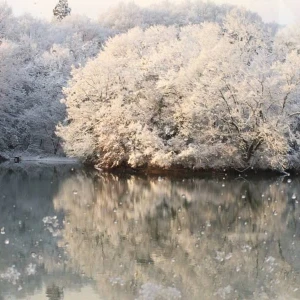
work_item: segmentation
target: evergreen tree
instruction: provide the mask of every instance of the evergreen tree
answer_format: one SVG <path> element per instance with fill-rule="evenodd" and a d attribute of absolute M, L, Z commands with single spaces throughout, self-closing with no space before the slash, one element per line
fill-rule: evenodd
<path fill-rule="evenodd" d="M 59 0 L 59 2 L 55 7 L 53 11 L 54 16 L 59 20 L 61 20 L 65 18 L 66 16 L 70 15 L 71 11 L 71 7 L 70 9 L 68 5 L 68 0 Z"/>

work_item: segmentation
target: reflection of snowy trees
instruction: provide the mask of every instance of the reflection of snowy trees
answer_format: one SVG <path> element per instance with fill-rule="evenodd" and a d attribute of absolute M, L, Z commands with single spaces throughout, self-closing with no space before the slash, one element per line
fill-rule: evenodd
<path fill-rule="evenodd" d="M 80 269 L 98 282 L 100 294 L 108 299 L 113 299 L 114 295 L 121 295 L 125 299 L 130 299 L 148 284 L 155 290 L 160 286 L 162 290 L 173 287 L 180 292 L 184 299 L 199 299 L 199 295 L 207 299 L 231 299 L 238 295 L 244 299 L 273 299 L 280 296 L 299 297 L 297 290 L 299 268 L 295 262 L 299 225 L 299 213 L 295 200 L 291 200 L 291 192 L 300 192 L 297 188 L 298 181 L 290 183 L 273 180 L 262 180 L 246 181 L 239 178 L 235 180 L 191 179 L 177 180 L 137 177 L 133 176 L 121 177 L 109 175 L 95 179 L 84 174 L 77 174 L 65 181 L 54 200 L 55 209 L 66 211 L 65 227 L 62 232 L 62 244 L 66 243 L 71 265 L 76 269 Z"/>
<path fill-rule="evenodd" d="M 300 194 L 298 179 L 290 181 L 279 179 L 229 179 L 226 175 L 215 178 L 172 178 L 107 175 L 81 172 L 67 168 L 30 168 L 26 170 L 2 169 L 0 173 L 0 225 L 1 229 L 0 240 L 1 253 L 0 260 L 0 296 L 9 293 L 18 297 L 28 296 L 41 291 L 55 297 L 72 289 L 96 282 L 97 293 L 106 299 L 147 299 L 147 293 L 160 299 L 200 299 L 232 299 L 236 296 L 246 299 L 272 299 L 282 296 L 296 299 L 300 296 L 298 291 L 300 266 L 297 258 L 299 245 L 299 213 L 297 198 Z"/>
<path fill-rule="evenodd" d="M 49 299 L 50 300 L 59 300 L 63 299 L 63 290 L 55 285 L 53 283 L 53 285 L 48 287 L 46 291 L 46 294 Z"/>
<path fill-rule="evenodd" d="M 64 250 L 58 247 L 57 243 L 62 223 L 62 214 L 54 210 L 52 202 L 53 196 L 57 191 L 60 181 L 70 173 L 69 168 L 30 168 L 26 170 L 16 169 L 0 169 L 0 226 L 1 230 L 0 239 L 0 247 L 1 251 L 0 260 L 0 298 L 10 295 L 19 298 L 28 297 L 42 290 L 43 287 L 48 288 L 49 293 L 54 292 L 53 285 L 60 289 L 78 288 L 84 285 L 85 280 L 76 275 L 67 271 Z M 59 223 L 44 223 L 42 219 L 48 216 L 56 217 Z M 5 244 L 8 239 L 9 243 Z"/>

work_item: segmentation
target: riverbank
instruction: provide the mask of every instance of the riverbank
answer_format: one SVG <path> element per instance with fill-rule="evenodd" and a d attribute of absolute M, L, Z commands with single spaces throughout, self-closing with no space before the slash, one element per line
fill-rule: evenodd
<path fill-rule="evenodd" d="M 153 176 L 182 177 L 180 176 L 189 177 L 202 177 L 223 175 L 234 176 L 265 176 L 271 177 L 275 176 L 296 176 L 300 174 L 300 170 L 295 168 L 282 171 L 269 169 L 250 168 L 250 167 L 242 170 L 231 168 L 226 168 L 226 167 L 217 169 L 215 168 L 198 169 L 179 167 L 164 168 L 154 167 L 149 167 L 133 168 L 126 166 L 121 166 L 116 168 L 108 169 L 99 168 L 90 163 L 85 163 L 84 166 L 88 169 L 95 170 L 102 173 L 109 173 L 119 175 L 140 175 Z M 14 165 L 18 166 L 27 165 L 49 166 L 51 165 L 55 166 L 64 165 L 80 165 L 82 164 L 80 160 L 76 158 L 61 157 L 53 156 L 32 156 L 28 155 L 26 156 L 19 156 L 20 161 L 16 162 L 14 157 L 10 157 L 0 156 L 0 166 L 10 166 Z"/>
<path fill-rule="evenodd" d="M 240 170 L 232 168 L 226 168 L 226 167 L 217 169 L 211 168 L 203 169 L 177 168 L 170 168 L 166 169 L 162 168 L 145 168 L 136 168 L 124 167 L 126 166 L 110 169 L 104 169 L 96 167 L 97 166 L 87 165 L 88 168 L 95 169 L 100 172 L 111 173 L 111 174 L 122 175 L 128 174 L 129 175 L 161 176 L 174 177 L 195 177 L 220 176 L 222 175 L 247 177 L 256 176 L 268 177 L 289 176 L 298 176 L 300 173 L 300 169 L 290 169 L 282 171 L 269 169 L 248 168 L 243 170 Z"/>
<path fill-rule="evenodd" d="M 59 157 L 51 156 L 41 157 L 43 156 L 19 156 L 17 162 L 15 159 L 17 158 L 13 157 L 7 158 L 2 161 L 0 160 L 1 165 L 13 165 L 11 164 L 18 165 L 29 165 L 27 164 L 34 165 L 67 165 L 80 164 L 80 161 L 76 158 Z"/>

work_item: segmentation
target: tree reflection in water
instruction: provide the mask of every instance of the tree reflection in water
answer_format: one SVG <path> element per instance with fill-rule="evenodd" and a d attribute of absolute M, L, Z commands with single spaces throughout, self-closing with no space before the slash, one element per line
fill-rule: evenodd
<path fill-rule="evenodd" d="M 294 178 L 290 183 L 287 178 L 254 178 L 246 180 L 240 177 L 233 179 L 221 174 L 218 178 L 167 178 L 125 175 L 121 176 L 89 172 L 70 168 L 52 168 L 31 169 L 0 169 L 0 298 L 7 299 L 7 295 L 14 298 L 27 299 L 34 295 L 42 295 L 52 299 L 69 299 L 71 291 L 82 298 L 100 297 L 104 299 L 260 299 L 299 299 L 300 271 L 300 235 L 299 218 L 300 178 Z"/>
<path fill-rule="evenodd" d="M 63 289 L 53 284 L 52 286 L 47 287 L 46 292 L 47 298 L 50 300 L 59 300 L 63 299 Z"/>
<path fill-rule="evenodd" d="M 43 292 L 43 300 L 46 296 L 48 288 L 49 295 L 55 296 L 54 290 L 50 288 L 55 286 L 69 290 L 79 289 L 89 283 L 87 279 L 73 272 L 68 272 L 67 259 L 64 248 L 58 247 L 59 234 L 64 216 L 63 212 L 55 212 L 53 205 L 53 199 L 60 186 L 72 173 L 71 166 L 63 167 L 36 167 L 32 166 L 24 167 L 13 166 L 0 168 L 0 285 L 0 299 L 32 299 L 32 295 L 39 295 Z M 57 219 L 57 224 L 49 224 L 42 222 L 50 216 Z"/>
<path fill-rule="evenodd" d="M 96 281 L 99 294 L 106 299 L 173 299 L 264 299 L 299 299 L 300 295 L 297 289 L 300 283 L 299 273 L 300 265 L 298 258 L 299 246 L 299 211 L 296 198 L 291 195 L 300 195 L 299 178 L 288 184 L 286 178 L 245 180 L 241 178 L 224 179 L 200 178 L 173 179 L 153 177 L 102 175 L 88 175 L 83 172 L 66 179 L 60 187 L 54 199 L 55 210 L 66 212 L 65 225 L 62 231 L 61 246 L 67 245 L 67 251 L 70 258 L 69 264 L 75 270 L 79 270 Z"/>

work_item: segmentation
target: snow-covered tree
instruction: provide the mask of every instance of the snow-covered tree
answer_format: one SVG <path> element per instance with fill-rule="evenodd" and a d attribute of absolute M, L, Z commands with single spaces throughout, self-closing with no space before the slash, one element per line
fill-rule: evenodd
<path fill-rule="evenodd" d="M 190 123 L 189 137 L 195 140 L 199 135 L 198 145 L 203 145 L 210 150 L 208 167 L 215 155 L 215 160 L 221 159 L 227 165 L 241 168 L 251 166 L 273 168 L 282 168 L 287 167 L 285 158 L 288 150 L 288 139 L 290 126 L 293 121 L 290 115 L 293 110 L 293 103 L 283 106 L 283 102 L 287 95 L 284 89 L 276 82 L 281 74 L 277 73 L 271 47 L 272 39 L 264 29 L 262 24 L 253 22 L 239 11 L 233 11 L 227 18 L 224 25 L 224 33 L 215 48 L 202 51 L 198 58 L 187 68 L 183 69 L 176 80 L 183 96 L 188 102 L 183 102 L 182 107 L 181 118 L 193 118 L 196 112 L 200 118 L 195 122 Z M 200 150 L 194 147 L 195 156 L 201 158 L 201 154 L 195 154 Z M 297 86 L 291 93 L 296 92 Z M 206 144 L 210 139 L 210 146 Z"/>
<path fill-rule="evenodd" d="M 9 26 L 14 20 L 13 21 L 12 9 L 8 6 L 6 2 L 2 3 L 0 3 L 0 38 L 4 38 L 6 36 L 7 32 L 10 28 L 10 26 Z"/>
<path fill-rule="evenodd" d="M 240 168 L 251 166 L 282 169 L 288 166 L 295 166 L 299 160 L 299 80 L 298 76 L 299 56 L 299 30 L 286 28 L 282 30 L 274 37 L 276 27 L 264 24 L 258 15 L 226 5 L 218 5 L 195 0 L 174 5 L 168 2 L 143 8 L 133 4 L 121 4 L 102 16 L 98 24 L 83 16 L 69 16 L 68 1 L 59 1 L 55 13 L 60 22 L 46 22 L 27 15 L 14 17 L 6 4 L 0 5 L 0 103 L 0 151 L 20 151 L 61 153 L 60 140 L 55 132 L 56 124 L 63 122 L 58 132 L 65 140 L 65 148 L 68 154 L 79 156 L 103 167 L 113 167 L 125 164 L 134 167 L 174 167 L 217 168 L 225 166 Z M 65 88 L 68 117 L 63 123 L 66 115 L 65 104 L 60 102 Z M 86 64 L 89 59 L 96 59 Z"/>
<path fill-rule="evenodd" d="M 68 116 L 67 126 L 60 127 L 59 134 L 65 139 L 65 149 L 69 155 L 77 155 L 101 167 L 110 168 L 125 165 L 132 167 L 152 167 L 169 168 L 173 167 L 216 168 L 226 167 L 239 168 L 254 167 L 281 169 L 288 167 L 288 154 L 291 141 L 294 137 L 291 131 L 295 118 L 294 113 L 297 106 L 298 79 L 298 55 L 289 55 L 284 63 L 277 62 L 273 47 L 273 37 L 269 33 L 268 28 L 258 19 L 254 21 L 247 11 L 233 10 L 225 19 L 222 26 L 210 23 L 179 28 L 158 26 L 146 30 L 134 29 L 109 41 L 103 51 L 94 61 L 89 62 L 85 68 L 74 71 L 69 86 L 65 91 Z"/>
<path fill-rule="evenodd" d="M 57 20 L 61 21 L 63 19 L 69 15 L 70 15 L 71 11 L 71 7 L 70 9 L 68 5 L 68 0 L 59 0 L 59 2 L 55 7 L 53 11 L 53 13 Z"/>
<path fill-rule="evenodd" d="M 10 8 L 3 4 L 0 8 L 0 28 L 1 42 L 0 49 L 1 61 L 0 86 L 1 102 L 0 113 L 1 117 L 0 144 L 0 152 L 19 151 L 53 153 L 61 153 L 60 141 L 55 134 L 55 126 L 65 118 L 65 106 L 59 101 L 62 97 L 62 88 L 66 85 L 69 78 L 72 65 L 76 67 L 84 65 L 88 58 L 95 57 L 108 37 L 111 31 L 100 26 L 87 18 L 78 16 L 68 16 L 60 22 L 49 23 L 44 21 L 35 19 L 29 15 L 13 17 Z"/>
<path fill-rule="evenodd" d="M 204 22 L 215 22 L 222 25 L 228 12 L 235 7 L 231 5 L 218 5 L 212 2 L 199 0 L 194 0 L 192 1 L 185 1 L 174 3 L 170 1 L 162 1 L 159 3 L 146 7 L 141 7 L 133 3 L 121 3 L 99 16 L 99 21 L 101 25 L 111 28 L 119 32 L 125 32 L 137 26 L 145 28 L 155 25 L 160 25 L 171 26 L 169 25 L 183 26 L 193 24 L 200 24 Z M 249 11 L 248 12 L 248 16 L 254 20 L 261 19 L 258 15 Z"/>

